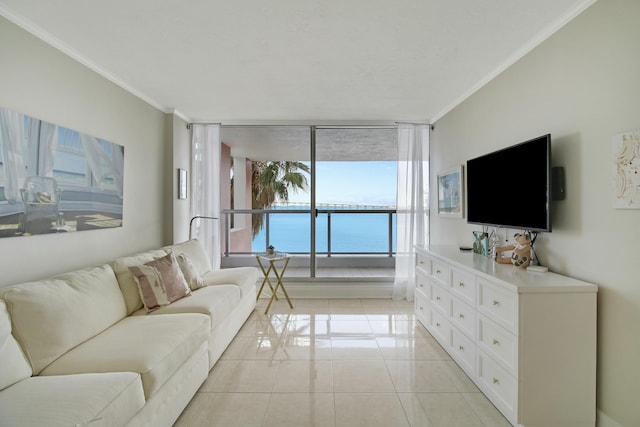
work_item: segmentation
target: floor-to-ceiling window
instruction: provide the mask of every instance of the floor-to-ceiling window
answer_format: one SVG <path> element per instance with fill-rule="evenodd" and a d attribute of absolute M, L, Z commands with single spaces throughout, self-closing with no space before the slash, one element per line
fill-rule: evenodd
<path fill-rule="evenodd" d="M 362 275 L 392 276 L 395 247 L 395 221 L 397 146 L 397 132 L 395 126 L 358 127 L 332 126 L 222 126 L 221 142 L 228 147 L 231 160 L 229 202 L 223 204 L 232 225 L 226 232 L 228 257 L 250 256 L 272 245 L 279 251 L 296 254 L 288 273 L 306 277 L 318 277 Z"/>

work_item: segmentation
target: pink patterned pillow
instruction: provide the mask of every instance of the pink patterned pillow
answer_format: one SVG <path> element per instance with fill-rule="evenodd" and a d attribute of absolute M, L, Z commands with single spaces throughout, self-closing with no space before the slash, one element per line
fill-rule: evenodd
<path fill-rule="evenodd" d="M 188 285 L 173 253 L 167 255 L 142 265 L 129 267 L 136 281 L 140 295 L 146 310 L 150 312 L 163 306 L 168 305 L 173 302 L 191 294 L 190 289 Z"/>

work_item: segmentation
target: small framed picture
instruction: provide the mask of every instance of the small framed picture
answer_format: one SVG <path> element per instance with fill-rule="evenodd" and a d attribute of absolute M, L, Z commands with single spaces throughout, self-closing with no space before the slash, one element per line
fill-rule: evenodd
<path fill-rule="evenodd" d="M 182 200 L 187 199 L 187 170 L 185 169 L 180 169 L 182 168 L 178 169 L 178 199 Z"/>
<path fill-rule="evenodd" d="M 462 218 L 463 216 L 463 166 L 461 165 L 442 172 L 437 175 L 438 194 L 438 214 L 445 217 Z"/>

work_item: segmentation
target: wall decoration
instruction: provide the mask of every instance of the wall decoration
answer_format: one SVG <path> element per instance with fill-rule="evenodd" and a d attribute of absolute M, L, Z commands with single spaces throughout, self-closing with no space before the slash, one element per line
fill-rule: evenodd
<path fill-rule="evenodd" d="M 462 165 L 440 173 L 437 177 L 438 193 L 438 214 L 442 216 L 459 218 L 463 217 L 463 167 Z"/>
<path fill-rule="evenodd" d="M 613 207 L 619 209 L 640 209 L 640 129 L 623 133 L 614 136 L 612 144 L 613 162 L 613 182 L 614 190 Z"/>
<path fill-rule="evenodd" d="M 117 227 L 121 227 L 123 219 L 123 189 L 124 147 L 83 133 L 50 123 L 4 108 L 0 108 L 0 237 L 69 232 Z"/>
<path fill-rule="evenodd" d="M 187 199 L 187 173 L 186 169 L 179 168 L 178 171 L 178 199 L 182 200 Z"/>

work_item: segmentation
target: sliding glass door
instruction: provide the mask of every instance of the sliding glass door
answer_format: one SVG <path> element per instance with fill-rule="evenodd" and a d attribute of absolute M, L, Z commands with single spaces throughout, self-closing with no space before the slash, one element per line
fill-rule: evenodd
<path fill-rule="evenodd" d="M 395 127 L 315 127 L 315 134 L 315 239 L 316 243 L 315 266 L 316 277 L 338 277 L 391 276 L 395 249 L 395 215 L 397 168 L 397 131 Z"/>
<path fill-rule="evenodd" d="M 223 150 L 227 150 L 230 163 L 229 203 L 225 203 L 229 226 L 226 233 L 227 247 L 226 256 L 251 256 L 273 246 L 275 250 L 293 254 L 288 276 L 315 277 L 338 277 L 356 274 L 358 269 L 381 275 L 393 276 L 393 257 L 395 250 L 395 206 L 396 198 L 397 132 L 395 127 L 262 126 L 222 126 L 221 135 Z"/>

